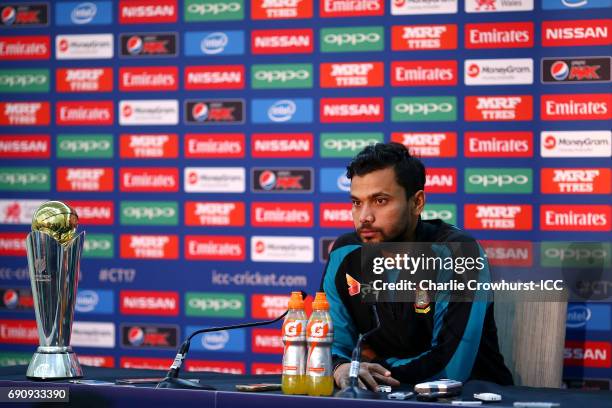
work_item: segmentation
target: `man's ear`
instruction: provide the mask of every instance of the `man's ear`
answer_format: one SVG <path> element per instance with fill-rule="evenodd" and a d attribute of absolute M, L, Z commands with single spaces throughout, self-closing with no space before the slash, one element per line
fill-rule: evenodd
<path fill-rule="evenodd" d="M 411 210 L 414 216 L 419 216 L 423 210 L 424 208 L 426 199 L 425 198 L 425 194 L 423 190 L 419 190 L 414 194 L 412 202 L 412 206 Z"/>

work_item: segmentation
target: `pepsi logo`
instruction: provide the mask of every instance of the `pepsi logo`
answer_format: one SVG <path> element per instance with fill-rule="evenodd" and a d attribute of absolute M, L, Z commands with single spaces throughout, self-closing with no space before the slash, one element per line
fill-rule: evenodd
<path fill-rule="evenodd" d="M 193 106 L 192 111 L 192 115 L 194 119 L 198 122 L 205 122 L 209 115 L 209 109 L 207 104 L 203 103 L 197 103 Z"/>
<path fill-rule="evenodd" d="M 295 103 L 290 100 L 281 100 L 274 103 L 268 110 L 268 116 L 272 121 L 277 122 L 285 122 L 290 120 L 296 112 L 297 108 Z"/>
<path fill-rule="evenodd" d="M 131 345 L 138 346 L 142 345 L 144 341 L 144 331 L 142 328 L 138 327 L 132 327 L 129 329 L 128 336 L 128 340 Z"/>
<path fill-rule="evenodd" d="M 259 177 L 259 182 L 263 189 L 268 191 L 273 189 L 275 187 L 276 183 L 276 175 L 274 172 L 270 171 L 263 171 Z"/>
<path fill-rule="evenodd" d="M 476 64 L 471 64 L 468 68 L 467 75 L 473 78 L 478 76 L 480 73 L 480 69 L 478 65 Z"/>
<path fill-rule="evenodd" d="M 7 25 L 11 25 L 15 22 L 17 13 L 14 7 L 9 6 L 4 8 L 3 7 L 1 14 L 1 20 L 3 24 Z"/>
<path fill-rule="evenodd" d="M 342 191 L 346 191 L 346 192 L 350 191 L 351 184 L 351 180 L 347 177 L 345 173 L 343 173 L 338 177 L 337 182 L 337 187 Z"/>
<path fill-rule="evenodd" d="M 255 245 L 255 249 L 256 253 L 263 253 L 265 249 L 265 245 L 263 241 L 257 241 Z"/>
<path fill-rule="evenodd" d="M 67 40 L 65 39 L 61 39 L 59 45 L 59 47 L 61 52 L 65 52 L 68 50 L 69 46 L 69 44 Z"/>
<path fill-rule="evenodd" d="M 553 149 L 556 145 L 556 139 L 554 136 L 550 135 L 548 136 L 546 136 L 544 140 L 544 147 L 547 149 Z"/>
<path fill-rule="evenodd" d="M 224 33 L 220 32 L 216 32 L 208 35 L 202 40 L 200 45 L 201 51 L 205 54 L 219 54 L 224 50 L 228 43 L 228 36 Z"/>
<path fill-rule="evenodd" d="M 3 300 L 4 304 L 8 309 L 12 309 L 16 307 L 18 303 L 19 299 L 19 295 L 18 294 L 15 290 L 9 289 L 7 290 L 6 290 L 3 296 Z"/>
<path fill-rule="evenodd" d="M 123 107 L 122 112 L 123 116 L 126 117 L 126 118 L 131 116 L 133 112 L 132 106 L 127 104 Z"/>
<path fill-rule="evenodd" d="M 550 69 L 552 75 L 554 79 L 560 81 L 564 80 L 568 77 L 570 70 L 568 64 L 563 61 L 556 61 L 558 62 L 553 63 Z"/>
<path fill-rule="evenodd" d="M 127 44 L 127 49 L 130 54 L 135 55 L 139 54 L 142 52 L 144 44 L 143 39 L 139 36 L 133 36 L 128 39 Z"/>

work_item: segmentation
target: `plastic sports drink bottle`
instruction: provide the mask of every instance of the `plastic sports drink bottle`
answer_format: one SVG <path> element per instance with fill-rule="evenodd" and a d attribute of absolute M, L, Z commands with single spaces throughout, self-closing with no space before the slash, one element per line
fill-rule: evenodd
<path fill-rule="evenodd" d="M 315 396 L 327 396 L 333 393 L 334 382 L 333 378 L 332 367 L 331 348 L 333 340 L 333 327 L 329 311 L 329 305 L 324 292 L 317 292 L 313 305 L 313 311 L 307 326 L 307 333 L 308 353 L 306 375 L 306 391 L 308 395 Z"/>
<path fill-rule="evenodd" d="M 282 331 L 284 346 L 284 352 L 282 366 L 282 390 L 284 394 L 305 394 L 306 348 L 306 331 L 307 319 L 304 307 L 304 303 L 301 292 L 292 292 L 289 302 L 289 310 L 282 327 Z"/>

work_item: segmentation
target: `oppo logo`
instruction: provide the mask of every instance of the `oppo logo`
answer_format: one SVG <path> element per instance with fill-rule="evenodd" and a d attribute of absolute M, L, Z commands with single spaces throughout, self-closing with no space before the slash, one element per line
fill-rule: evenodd
<path fill-rule="evenodd" d="M 47 175 L 43 173 L 5 173 L 0 175 L 0 183 L 4 183 L 12 185 L 20 184 L 25 185 L 37 183 L 47 183 L 48 179 Z"/>
<path fill-rule="evenodd" d="M 220 298 L 216 299 L 206 298 L 193 298 L 189 300 L 189 306 L 192 308 L 204 311 L 211 310 L 217 311 L 226 310 L 240 310 L 242 307 L 242 302 L 237 299 L 226 299 Z"/>
<path fill-rule="evenodd" d="M 375 144 L 379 141 L 376 139 L 326 139 L 323 144 L 326 149 L 338 151 L 350 150 L 352 151 L 361 150 L 369 145 Z"/>
<path fill-rule="evenodd" d="M 106 140 L 95 141 L 93 140 L 62 140 L 59 146 L 62 151 L 79 152 L 104 151 L 111 150 L 111 145 L 110 141 Z"/>
<path fill-rule="evenodd" d="M 123 213 L 126 217 L 138 219 L 143 219 L 143 218 L 151 220 L 158 218 L 171 218 L 175 216 L 176 212 L 174 208 L 168 207 L 135 207 L 129 206 L 123 209 Z"/>
<path fill-rule="evenodd" d="M 468 177 L 469 183 L 478 185 L 482 185 L 483 187 L 492 186 L 497 186 L 501 187 L 506 185 L 510 185 L 514 184 L 519 185 L 524 185 L 529 182 L 529 178 L 524 175 L 517 175 L 501 174 L 497 175 L 491 174 L 482 175 L 478 174 L 473 174 Z"/>
<path fill-rule="evenodd" d="M 377 33 L 351 33 L 353 34 L 346 33 L 336 34 L 335 33 L 324 36 L 324 43 L 331 44 L 341 46 L 346 44 L 355 45 L 363 43 L 376 43 L 381 41 L 381 36 Z"/>
<path fill-rule="evenodd" d="M 583 248 L 579 249 L 567 248 L 547 248 L 544 252 L 547 257 L 562 260 L 587 260 L 591 262 L 595 260 L 604 260 L 609 255 L 606 250 L 602 249 L 591 249 Z"/>
<path fill-rule="evenodd" d="M 13 87 L 26 87 L 32 85 L 42 85 L 46 84 L 47 80 L 47 76 L 42 74 L 36 75 L 30 75 L 24 74 L 20 75 L 18 74 L 16 75 L 4 75 L 0 76 L 0 85 L 4 86 Z"/>
<path fill-rule="evenodd" d="M 453 214 L 451 211 L 447 210 L 425 210 L 422 212 L 424 220 L 425 219 L 440 219 L 444 221 L 447 221 L 452 219 L 453 218 Z"/>
<path fill-rule="evenodd" d="M 241 4 L 236 2 L 230 3 L 222 3 L 200 4 L 190 4 L 187 9 L 188 13 L 197 14 L 201 15 L 210 14 L 214 15 L 231 12 L 237 12 L 241 10 Z"/>
<path fill-rule="evenodd" d="M 269 71 L 259 71 L 255 73 L 255 79 L 261 81 L 269 82 L 270 83 L 279 81 L 280 82 L 286 82 L 294 80 L 305 80 L 310 77 L 310 73 L 306 70 L 271 70 Z"/>
<path fill-rule="evenodd" d="M 407 113 L 411 115 L 420 114 L 427 116 L 427 115 L 436 113 L 440 112 L 443 113 L 447 113 L 452 112 L 454 108 L 453 104 L 447 103 L 442 103 L 438 104 L 434 103 L 412 103 L 408 104 L 404 103 L 400 103 L 395 106 L 395 110 L 400 113 Z"/>
<path fill-rule="evenodd" d="M 111 249 L 111 242 L 107 240 L 99 240 L 93 239 L 90 237 L 86 240 L 85 241 L 84 246 L 84 250 L 87 251 L 107 251 Z"/>

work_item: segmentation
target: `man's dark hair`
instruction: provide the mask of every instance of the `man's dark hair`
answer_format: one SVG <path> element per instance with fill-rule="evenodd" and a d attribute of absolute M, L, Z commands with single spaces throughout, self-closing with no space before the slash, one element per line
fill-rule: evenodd
<path fill-rule="evenodd" d="M 395 174 L 396 182 L 403 187 L 406 193 L 407 200 L 418 191 L 424 189 L 425 183 L 425 168 L 422 162 L 418 158 L 411 156 L 408 150 L 404 145 L 394 142 L 389 143 L 378 143 L 368 146 L 355 156 L 347 168 L 347 176 L 350 180 L 354 176 L 362 176 L 375 171 L 393 167 Z"/>

